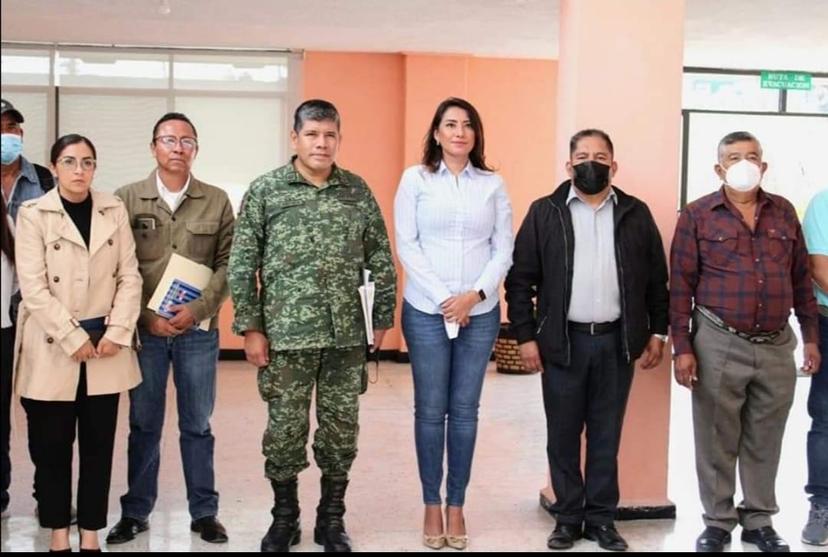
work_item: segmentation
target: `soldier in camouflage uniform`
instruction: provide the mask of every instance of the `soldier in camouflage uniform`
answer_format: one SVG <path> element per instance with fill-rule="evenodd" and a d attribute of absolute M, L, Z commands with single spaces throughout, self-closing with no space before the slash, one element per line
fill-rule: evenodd
<path fill-rule="evenodd" d="M 378 205 L 363 179 L 334 165 L 339 139 L 339 115 L 332 103 L 311 99 L 296 109 L 291 140 L 296 153 L 291 162 L 254 180 L 241 206 L 229 263 L 228 279 L 235 310 L 234 332 L 245 335 L 246 360 L 258 367 L 259 393 L 268 404 L 268 422 L 263 441 L 265 472 L 274 489 L 273 523 L 262 541 L 262 551 L 286 551 L 300 540 L 297 474 L 309 465 L 306 454 L 311 396 L 315 383 L 318 425 L 313 444 L 315 459 L 322 472 L 322 496 L 318 507 L 314 539 L 329 551 L 346 552 L 351 550 L 343 519 L 348 473 L 357 451 L 358 419 L 358 397 L 366 388 L 365 352 L 366 336 L 358 288 L 362 283 L 363 269 L 371 270 L 376 287 L 373 322 L 376 332 L 372 351 L 380 347 L 385 330 L 393 325 L 396 277 L 386 230 Z"/>

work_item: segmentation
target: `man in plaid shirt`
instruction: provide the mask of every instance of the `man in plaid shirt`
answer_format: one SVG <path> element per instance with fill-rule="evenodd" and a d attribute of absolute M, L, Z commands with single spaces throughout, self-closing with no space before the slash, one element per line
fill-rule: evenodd
<path fill-rule="evenodd" d="M 706 528 L 697 540 L 696 551 L 721 551 L 738 523 L 742 526 L 742 541 L 755 544 L 763 551 L 789 551 L 787 544 L 772 528 L 771 515 L 776 513 L 775 482 L 786 420 L 794 397 L 796 374 L 793 353 L 797 341 L 788 323 L 791 307 L 798 317 L 804 340 L 804 372 L 813 373 L 820 368 L 817 308 L 808 267 L 808 254 L 795 210 L 786 199 L 763 191 L 759 186 L 768 164 L 763 162 L 760 142 L 748 132 L 734 132 L 724 137 L 718 145 L 718 164 L 713 168 L 723 182 L 722 188 L 689 204 L 680 215 L 672 245 L 670 313 L 677 382 L 692 390 L 697 472 Z M 733 502 L 737 460 L 744 499 L 737 509 Z"/>

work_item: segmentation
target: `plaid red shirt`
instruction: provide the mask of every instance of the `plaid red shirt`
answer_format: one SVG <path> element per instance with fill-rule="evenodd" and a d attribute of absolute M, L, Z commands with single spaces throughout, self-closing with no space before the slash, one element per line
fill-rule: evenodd
<path fill-rule="evenodd" d="M 818 342 L 818 312 L 808 265 L 808 255 L 800 224 L 793 206 L 782 197 L 759 190 L 755 229 L 752 233 L 733 204 L 726 198 L 723 187 L 718 191 L 703 197 L 688 205 L 680 215 L 671 249 L 670 319 L 675 355 L 693 353 L 690 337 L 689 324 L 694 303 L 709 308 L 727 324 L 742 332 L 756 333 L 777 331 L 787 323 L 792 306 L 799 321 L 805 342 Z"/>

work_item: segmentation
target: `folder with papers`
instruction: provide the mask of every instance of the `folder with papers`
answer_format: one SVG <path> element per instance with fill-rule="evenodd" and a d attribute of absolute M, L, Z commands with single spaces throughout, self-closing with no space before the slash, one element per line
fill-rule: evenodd
<path fill-rule="evenodd" d="M 208 284 L 213 274 L 212 269 L 177 254 L 173 253 L 153 295 L 150 299 L 147 307 L 165 318 L 171 318 L 174 314 L 169 311 L 170 306 L 188 303 L 200 297 L 203 290 Z M 205 331 L 209 330 L 210 319 L 208 318 L 199 323 L 198 327 Z"/>

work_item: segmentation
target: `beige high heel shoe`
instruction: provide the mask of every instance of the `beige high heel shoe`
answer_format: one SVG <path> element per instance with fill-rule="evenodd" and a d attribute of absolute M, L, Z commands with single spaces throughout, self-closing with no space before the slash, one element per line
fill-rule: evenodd
<path fill-rule="evenodd" d="M 431 549 L 438 550 L 443 548 L 446 544 L 446 537 L 444 534 L 436 535 L 429 535 L 423 534 L 423 544 L 427 547 Z"/>
<path fill-rule="evenodd" d="M 446 545 L 454 549 L 461 550 L 465 550 L 468 545 L 469 538 L 467 534 L 457 536 L 455 535 L 445 534 L 445 539 Z M 465 528 L 465 520 L 463 519 L 464 530 Z M 448 519 L 446 522 L 448 531 Z"/>
<path fill-rule="evenodd" d="M 461 550 L 465 550 L 468 545 L 468 535 L 456 536 L 446 535 L 446 545 L 454 549 Z"/>
<path fill-rule="evenodd" d="M 425 546 L 431 549 L 438 550 L 443 548 L 446 542 L 445 535 L 442 531 L 443 530 L 443 520 L 441 506 L 433 506 L 426 505 L 423 528 L 424 530 L 422 539 Z M 440 521 L 439 528 L 441 531 L 439 534 L 428 534 L 424 531 L 428 528 L 429 521 L 427 520 L 430 511 L 433 519 L 435 511 L 440 514 Z M 432 520 L 431 524 L 434 525 Z"/>

